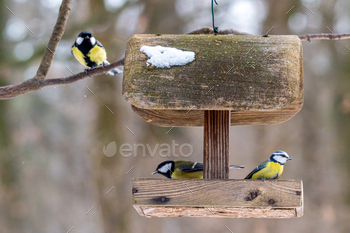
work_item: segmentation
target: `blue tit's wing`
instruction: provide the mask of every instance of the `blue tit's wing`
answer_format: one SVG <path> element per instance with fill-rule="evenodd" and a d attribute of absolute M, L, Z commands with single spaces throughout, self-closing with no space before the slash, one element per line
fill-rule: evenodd
<path fill-rule="evenodd" d="M 194 162 L 188 161 L 183 161 L 178 167 L 179 170 L 186 172 L 190 172 L 203 171 L 203 163 Z"/>
<path fill-rule="evenodd" d="M 269 161 L 267 159 L 266 161 L 262 163 L 258 166 L 253 169 L 253 171 L 248 174 L 245 178 L 246 179 L 251 179 L 253 175 L 254 174 L 259 171 L 266 167 L 266 166 Z"/>

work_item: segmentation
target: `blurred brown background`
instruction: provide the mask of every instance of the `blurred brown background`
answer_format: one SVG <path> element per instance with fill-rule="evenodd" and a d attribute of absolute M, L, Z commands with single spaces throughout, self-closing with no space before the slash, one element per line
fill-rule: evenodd
<path fill-rule="evenodd" d="M 275 150 L 285 150 L 294 159 L 286 165 L 282 179 L 300 179 L 304 180 L 305 202 L 305 216 L 298 219 L 253 219 L 147 218 L 139 216 L 131 204 L 131 178 L 136 177 L 151 177 L 151 173 L 161 161 L 168 159 L 184 159 L 146 154 L 143 158 L 140 148 L 128 158 L 121 156 L 119 149 L 113 157 L 104 156 L 104 151 L 110 151 L 109 143 L 115 142 L 118 147 L 124 143 L 135 144 L 148 143 L 152 149 L 158 144 L 175 142 L 180 145 L 186 143 L 193 145 L 193 155 L 187 159 L 202 161 L 203 128 L 162 128 L 147 123 L 133 112 L 130 106 L 122 97 L 122 75 L 115 77 L 102 75 L 67 85 L 47 87 L 38 91 L 0 102 L 0 233 L 65 232 L 131 232 L 173 233 L 182 232 L 218 232 L 229 233 L 228 228 L 235 232 L 273 233 L 278 232 L 350 232 L 350 186 L 348 181 L 350 177 L 350 40 L 304 42 L 305 88 L 305 103 L 301 112 L 287 122 L 276 125 L 231 127 L 231 164 L 245 164 L 246 170 L 231 171 L 231 178 L 241 179 Z M 185 33 L 211 25 L 210 0 L 76 0 L 73 4 L 65 34 L 59 45 L 48 78 L 71 76 L 69 69 L 76 73 L 85 69 L 71 55 L 70 48 L 79 32 L 85 30 L 91 31 L 107 48 L 109 61 L 113 62 L 123 56 L 128 38 L 137 33 Z M 254 34 L 264 34 L 273 27 L 269 34 L 291 34 L 330 33 L 327 27 L 335 33 L 350 32 L 350 2 L 346 0 L 288 0 L 219 0 L 216 8 L 216 25 L 222 29 L 233 29 Z M 0 55 L 1 85 L 16 83 L 34 76 L 56 19 L 60 0 L 0 0 L 0 7 Z"/>

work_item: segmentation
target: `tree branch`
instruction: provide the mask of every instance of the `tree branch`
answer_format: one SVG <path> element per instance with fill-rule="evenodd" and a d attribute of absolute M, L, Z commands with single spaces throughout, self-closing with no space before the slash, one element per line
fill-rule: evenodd
<path fill-rule="evenodd" d="M 48 79 L 42 80 L 42 86 L 47 86 L 61 84 L 67 84 L 72 83 L 85 78 L 103 74 L 110 70 L 111 70 L 117 67 L 125 65 L 124 64 L 124 58 L 121 59 L 111 64 L 110 65 L 96 68 L 89 70 L 67 77 L 62 78 Z"/>
<path fill-rule="evenodd" d="M 299 35 L 300 40 L 303 41 L 307 41 L 311 42 L 311 40 L 320 40 L 322 39 L 335 40 L 350 39 L 350 34 L 326 34 L 323 33 L 319 34 L 315 34 Z"/>
<path fill-rule="evenodd" d="M 47 74 L 53 59 L 54 55 L 55 52 L 59 42 L 61 39 L 64 33 L 69 14 L 71 9 L 72 0 L 63 0 L 61 4 L 56 23 L 47 46 L 43 57 L 41 61 L 40 65 L 34 78 L 43 79 L 45 78 Z"/>
<path fill-rule="evenodd" d="M 350 34 L 336 34 L 330 33 L 332 34 L 319 33 L 321 34 L 312 34 L 302 35 L 298 35 L 301 41 L 307 41 L 311 42 L 311 40 L 323 40 L 321 39 L 328 40 L 337 40 L 350 39 Z M 248 35 L 250 34 L 240 32 L 232 29 L 227 29 L 229 30 L 219 30 L 218 35 Z M 214 34 L 213 29 L 208 27 L 207 28 L 203 28 L 193 31 L 187 34 Z"/>
<path fill-rule="evenodd" d="M 9 99 L 19 95 L 38 90 L 46 86 L 72 83 L 82 79 L 106 73 L 108 71 L 120 66 L 124 66 L 124 58 L 113 63 L 107 66 L 96 68 L 67 77 L 51 79 L 45 79 L 46 76 L 51 64 L 57 46 L 63 35 L 70 10 L 72 0 L 63 0 L 60 9 L 56 23 L 43 57 L 43 58 L 39 67 L 36 75 L 30 79 L 17 84 L 0 87 L 0 100 Z M 334 40 L 350 39 L 350 34 L 310 34 L 306 35 L 299 35 L 300 41 L 307 41 L 323 39 Z M 247 35 L 246 33 L 242 33 L 231 29 L 227 30 L 221 30 L 217 33 L 220 35 Z M 214 34 L 212 28 L 204 28 L 188 33 L 189 34 Z"/>
<path fill-rule="evenodd" d="M 12 98 L 23 94 L 41 89 L 43 87 L 52 85 L 63 84 L 67 84 L 72 83 L 85 78 L 94 76 L 106 73 L 108 71 L 120 66 L 124 66 L 124 58 L 117 61 L 107 66 L 101 67 L 96 68 L 79 73 L 68 77 L 49 79 L 43 79 L 33 78 L 14 85 L 0 87 L 0 100 L 3 100 Z"/>

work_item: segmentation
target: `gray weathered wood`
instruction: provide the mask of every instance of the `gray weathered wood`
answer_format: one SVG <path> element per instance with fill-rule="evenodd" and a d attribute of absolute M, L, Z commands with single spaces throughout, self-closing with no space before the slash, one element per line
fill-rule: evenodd
<path fill-rule="evenodd" d="M 303 105 L 303 86 L 301 86 L 298 98 L 285 108 L 280 110 L 274 111 L 231 111 L 231 126 L 238 125 L 256 125 L 275 124 L 283 122 L 288 120 L 298 113 L 301 109 Z M 144 109 L 138 108 L 132 105 L 132 109 L 136 113 L 143 118 L 149 123 L 160 126 L 204 126 L 204 110 L 160 110 Z M 303 85 L 303 82 L 300 83 Z"/>
<path fill-rule="evenodd" d="M 300 80 L 302 75 L 302 48 L 298 36 L 273 36 L 265 37 L 252 35 L 135 35 L 128 42 L 126 51 L 124 71 L 123 94 L 124 98 L 137 108 L 159 110 L 224 110 L 247 111 L 265 111 L 280 110 L 291 104 L 299 95 Z M 166 47 L 173 47 L 186 51 L 196 52 L 195 61 L 183 66 L 174 66 L 170 68 L 162 69 L 151 66 L 147 67 L 146 62 L 148 58 L 140 49 L 144 45 L 153 46 L 160 45 Z"/>
<path fill-rule="evenodd" d="M 280 110 L 274 111 L 231 111 L 231 125 L 243 125 L 266 124 L 274 124 L 283 122 L 289 119 L 299 112 L 302 107 L 303 103 L 303 91 L 304 87 L 303 70 L 303 62 L 302 53 L 300 53 L 300 63 L 299 67 L 300 71 L 299 84 L 299 88 L 298 97 L 290 104 L 284 108 Z M 151 109 L 143 109 L 132 105 L 132 109 L 139 115 L 146 120 L 146 121 L 155 125 L 164 126 L 204 126 L 204 111 L 193 108 L 189 110 L 177 110 L 165 109 L 161 110 Z"/>
<path fill-rule="evenodd" d="M 181 180 L 159 179 L 133 179 L 133 205 L 140 215 L 151 217 L 223 217 L 246 218 L 286 218 L 301 217 L 303 214 L 303 185 L 301 180 L 269 180 L 265 181 L 259 180 Z"/>
<path fill-rule="evenodd" d="M 229 145 L 230 139 L 230 128 L 231 112 L 227 110 L 205 110 L 204 113 L 204 122 L 203 163 L 203 179 L 229 179 L 229 165 L 230 149 Z"/>
<path fill-rule="evenodd" d="M 170 207 L 166 206 L 158 207 L 141 206 L 143 207 L 133 206 L 141 216 L 152 217 L 200 217 L 223 218 L 289 218 L 302 217 L 304 213 L 300 212 L 302 208 L 278 208 L 274 209 L 268 208 L 249 208 L 227 207 Z"/>

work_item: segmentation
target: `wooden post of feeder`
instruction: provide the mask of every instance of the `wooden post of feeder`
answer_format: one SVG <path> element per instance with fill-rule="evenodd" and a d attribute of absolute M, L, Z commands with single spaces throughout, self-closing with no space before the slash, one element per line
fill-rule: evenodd
<path fill-rule="evenodd" d="M 241 36 L 231 35 L 135 35 L 128 41 L 125 59 L 123 89 L 123 96 L 131 104 L 134 111 L 150 123 L 162 126 L 204 126 L 204 179 L 189 180 L 157 179 L 133 179 L 133 205 L 140 215 L 150 217 L 206 217 L 255 218 L 286 218 L 301 217 L 303 213 L 303 185 L 301 180 L 274 180 L 270 181 L 250 180 L 229 180 L 229 137 L 230 125 L 274 124 L 288 120 L 301 109 L 303 102 L 303 66 L 301 42 L 297 36 L 265 36 L 247 35 Z M 139 50 L 143 45 L 154 46 L 172 47 L 185 51 L 195 51 L 195 60 L 189 64 L 162 69 L 146 64 L 149 57 Z"/>
<path fill-rule="evenodd" d="M 231 119 L 231 111 L 225 110 L 208 110 L 204 112 L 204 137 L 203 164 L 204 162 L 203 177 L 205 179 L 229 179 L 229 157 L 230 147 L 229 147 Z"/>

